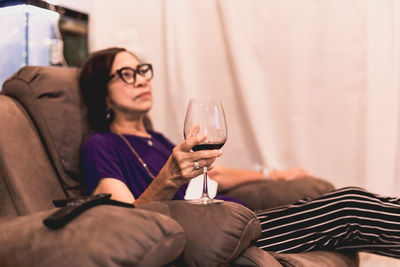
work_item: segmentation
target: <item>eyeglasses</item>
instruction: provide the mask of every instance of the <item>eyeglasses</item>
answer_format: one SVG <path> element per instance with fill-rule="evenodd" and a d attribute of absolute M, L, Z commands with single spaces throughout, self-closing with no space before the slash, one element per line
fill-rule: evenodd
<path fill-rule="evenodd" d="M 120 69 L 117 70 L 116 73 L 109 76 L 109 80 L 110 80 L 117 74 L 122 80 L 123 81 L 128 84 L 132 84 L 135 83 L 137 74 L 138 74 L 147 79 L 147 80 L 151 80 L 153 77 L 153 69 L 151 64 L 145 63 L 146 64 L 141 64 L 136 67 L 136 69 L 135 69 L 128 67 L 124 67 Z"/>

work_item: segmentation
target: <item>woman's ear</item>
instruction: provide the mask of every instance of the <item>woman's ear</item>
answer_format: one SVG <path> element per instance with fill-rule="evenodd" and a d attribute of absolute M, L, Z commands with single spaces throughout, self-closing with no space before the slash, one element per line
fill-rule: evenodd
<path fill-rule="evenodd" d="M 111 109 L 110 106 L 111 106 L 111 102 L 108 94 L 105 98 L 106 109 Z"/>

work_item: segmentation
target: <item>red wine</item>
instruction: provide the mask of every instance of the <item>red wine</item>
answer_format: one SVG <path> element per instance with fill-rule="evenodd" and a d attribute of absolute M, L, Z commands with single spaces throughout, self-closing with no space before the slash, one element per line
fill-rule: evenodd
<path fill-rule="evenodd" d="M 193 151 L 206 150 L 220 149 L 226 143 L 224 142 L 220 143 L 208 143 L 195 145 L 192 149 Z"/>

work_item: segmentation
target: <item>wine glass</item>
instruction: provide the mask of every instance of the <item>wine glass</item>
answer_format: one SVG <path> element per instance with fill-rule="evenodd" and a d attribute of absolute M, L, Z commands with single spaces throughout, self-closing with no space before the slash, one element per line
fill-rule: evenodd
<path fill-rule="evenodd" d="M 224 145 L 227 139 L 227 129 L 225 116 L 221 100 L 217 99 L 191 99 L 188 104 L 184 125 L 184 135 L 185 139 L 191 136 L 201 133 L 206 134 L 207 138 L 203 143 L 195 145 L 192 149 L 193 151 L 219 149 Z M 200 199 L 196 200 L 188 200 L 192 203 L 197 204 L 210 204 L 223 202 L 223 200 L 211 199 L 208 194 L 207 175 L 207 167 L 203 167 L 203 191 Z"/>

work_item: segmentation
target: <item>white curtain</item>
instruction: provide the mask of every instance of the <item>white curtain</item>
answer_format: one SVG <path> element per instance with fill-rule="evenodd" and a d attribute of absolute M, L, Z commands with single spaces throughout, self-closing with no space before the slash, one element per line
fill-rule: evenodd
<path fill-rule="evenodd" d="M 400 195 L 400 133 L 399 129 L 400 113 L 400 107 L 399 103 L 400 97 L 400 1 L 368 1 L 368 17 L 367 32 L 368 34 L 366 42 L 368 45 L 367 55 L 366 106 L 367 107 L 365 117 L 366 125 L 365 166 L 366 180 L 365 184 L 367 188 L 386 194 L 395 195 Z"/>
<path fill-rule="evenodd" d="M 168 113 L 155 115 L 169 122 L 164 128 L 175 141 L 182 140 L 182 124 L 187 101 L 190 97 L 206 96 L 223 98 L 229 125 L 229 140 L 224 148 L 225 154 L 218 162 L 233 167 L 257 168 L 260 164 L 279 169 L 300 166 L 308 169 L 318 176 L 328 179 L 337 186 L 355 185 L 364 187 L 382 194 L 400 194 L 398 167 L 400 146 L 399 139 L 400 41 L 400 6 L 398 1 L 368 1 L 328 0 L 324 1 L 304 0 L 300 1 L 282 0 L 277 1 L 253 0 L 204 0 L 200 1 L 172 0 L 163 2 L 166 85 Z"/>

